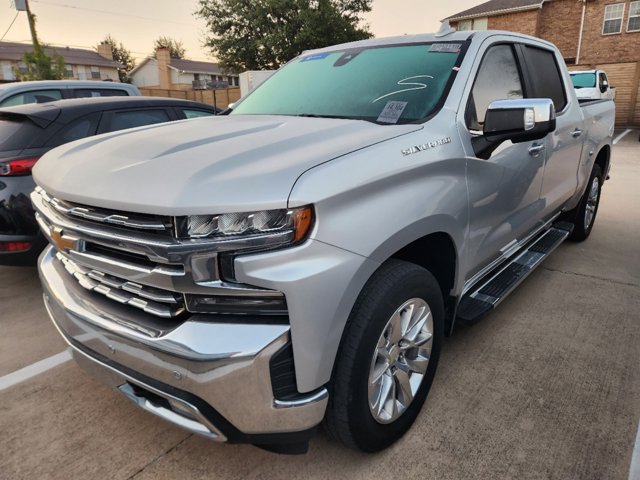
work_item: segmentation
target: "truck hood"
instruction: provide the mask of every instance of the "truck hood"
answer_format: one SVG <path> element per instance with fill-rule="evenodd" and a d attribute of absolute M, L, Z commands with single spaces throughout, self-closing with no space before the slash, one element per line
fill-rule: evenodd
<path fill-rule="evenodd" d="M 119 210 L 166 215 L 205 214 L 247 211 L 286 207 L 289 194 L 297 178 L 305 171 L 319 164 L 383 141 L 421 129 L 423 125 L 403 125 L 381 126 L 366 121 L 280 116 L 234 115 L 197 119 L 145 127 L 89 138 L 59 147 L 46 154 L 35 166 L 34 175 L 37 184 L 56 197 L 78 203 Z"/>

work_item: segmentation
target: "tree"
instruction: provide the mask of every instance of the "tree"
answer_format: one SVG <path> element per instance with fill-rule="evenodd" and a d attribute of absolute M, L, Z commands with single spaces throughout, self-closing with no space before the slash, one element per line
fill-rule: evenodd
<path fill-rule="evenodd" d="M 33 48 L 33 52 L 28 52 L 23 55 L 23 61 L 26 66 L 26 72 L 16 71 L 16 77 L 22 80 L 58 80 L 64 78 L 65 65 L 63 57 L 54 50 L 53 55 L 48 55 L 38 40 L 36 29 L 36 16 L 31 12 L 28 2 L 25 1 L 25 7 L 27 12 L 29 25 L 32 38 Z"/>
<path fill-rule="evenodd" d="M 199 9 L 194 13 L 206 21 L 209 32 L 205 39 L 204 43 L 219 60 L 224 69 L 237 73 L 247 70 L 266 69 L 276 69 L 305 50 L 323 47 L 329 45 L 368 38 L 372 36 L 367 26 L 361 26 L 361 15 L 371 10 L 372 0 L 199 0 Z"/>
<path fill-rule="evenodd" d="M 154 41 L 154 54 L 160 48 L 168 48 L 170 53 L 171 58 L 181 59 L 185 59 L 185 49 L 182 42 L 167 36 L 161 36 Z"/>
<path fill-rule="evenodd" d="M 38 80 L 59 80 L 64 78 L 65 68 L 65 62 L 63 57 L 54 51 L 53 55 L 48 55 L 45 51 L 43 47 L 39 46 L 32 52 L 28 52 L 23 55 L 23 62 L 26 66 L 26 72 L 16 71 L 16 77 L 23 81 Z"/>
<path fill-rule="evenodd" d="M 110 45 L 113 53 L 113 59 L 124 66 L 118 69 L 119 78 L 121 82 L 130 83 L 131 79 L 128 77 L 128 73 L 135 67 L 135 60 L 131 54 L 130 50 L 125 48 L 122 42 L 118 42 L 108 33 L 102 42 Z"/>

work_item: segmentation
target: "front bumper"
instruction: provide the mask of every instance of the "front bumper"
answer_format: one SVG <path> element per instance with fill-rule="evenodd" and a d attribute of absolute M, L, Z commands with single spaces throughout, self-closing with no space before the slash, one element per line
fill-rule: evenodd
<path fill-rule="evenodd" d="M 174 329 L 155 335 L 144 329 L 133 329 L 126 317 L 128 311 L 115 308 L 111 300 L 95 297 L 74 282 L 64 281 L 68 275 L 60 261 L 55 258 L 55 251 L 49 246 L 42 255 L 39 266 L 44 292 L 45 305 L 55 326 L 70 346 L 77 361 L 82 367 L 105 383 L 118 389 L 142 408 L 183 427 L 218 441 L 244 442 L 260 444 L 286 443 L 290 433 L 311 431 L 323 418 L 328 398 L 327 390 L 322 388 L 287 401 L 274 400 L 268 364 L 272 356 L 288 343 L 290 334 L 288 325 L 266 325 L 223 323 L 213 315 L 194 315 Z"/>

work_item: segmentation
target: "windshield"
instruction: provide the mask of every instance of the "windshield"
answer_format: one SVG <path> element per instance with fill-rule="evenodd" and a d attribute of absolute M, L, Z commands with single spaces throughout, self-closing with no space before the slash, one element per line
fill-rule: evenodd
<path fill-rule="evenodd" d="M 574 88 L 578 89 L 581 88 L 594 88 L 596 85 L 596 77 L 595 73 L 578 73 L 574 74 L 571 74 L 571 77 Z"/>
<path fill-rule="evenodd" d="M 332 117 L 367 120 L 385 124 L 407 123 L 425 118 L 434 111 L 439 104 L 461 53 L 462 43 L 430 43 L 341 50 L 300 56 L 287 64 L 249 96 L 236 106 L 231 114 L 260 114 Z"/>

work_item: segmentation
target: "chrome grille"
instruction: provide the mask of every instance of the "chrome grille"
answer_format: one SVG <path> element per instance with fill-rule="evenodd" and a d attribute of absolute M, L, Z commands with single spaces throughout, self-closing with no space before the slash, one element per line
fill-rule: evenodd
<path fill-rule="evenodd" d="M 58 252 L 56 256 L 62 263 L 67 271 L 76 279 L 83 288 L 100 294 L 119 303 L 131 306 L 160 317 L 167 318 L 174 318 L 186 311 L 183 296 L 177 293 L 134 283 L 99 271 L 87 268 L 80 265 Z"/>
<path fill-rule="evenodd" d="M 117 302 L 176 323 L 185 321 L 191 313 L 269 314 L 274 315 L 287 311 L 283 292 L 235 283 L 229 283 L 220 278 L 217 254 L 230 248 L 227 242 L 215 242 L 209 239 L 183 239 L 175 237 L 170 217 L 155 217 L 151 215 L 126 213 L 127 219 L 125 224 L 120 212 L 101 208 L 73 206 L 70 202 L 52 197 L 39 187 L 31 195 L 37 221 L 42 231 L 57 252 L 56 259 L 83 288 Z M 282 309 L 266 308 L 278 303 L 282 305 Z"/>
<path fill-rule="evenodd" d="M 67 218 L 72 217 L 95 223 L 107 224 L 123 228 L 158 233 L 167 236 L 173 235 L 173 222 L 171 217 L 108 210 L 92 207 L 77 204 L 49 196 L 42 188 L 36 186 L 36 191 L 42 198 L 46 202 L 56 211 Z"/>

